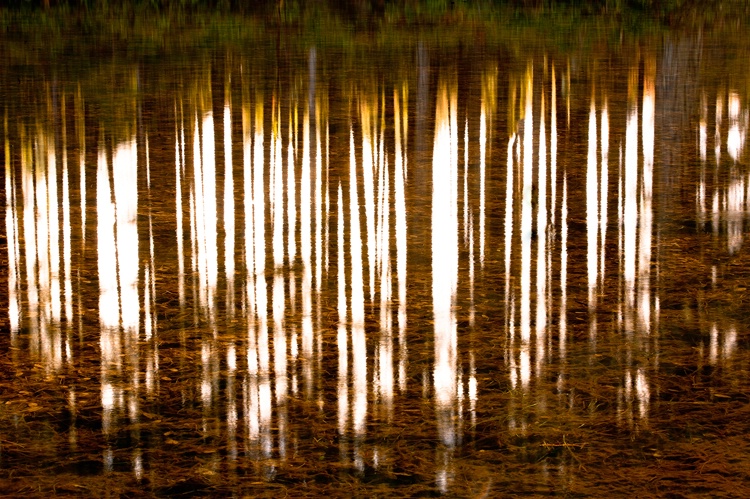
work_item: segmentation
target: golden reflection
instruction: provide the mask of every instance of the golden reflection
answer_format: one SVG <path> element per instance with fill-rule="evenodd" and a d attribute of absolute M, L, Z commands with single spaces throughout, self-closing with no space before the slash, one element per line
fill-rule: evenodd
<path fill-rule="evenodd" d="M 396 251 L 396 276 L 398 283 L 399 367 L 398 382 L 399 388 L 403 393 L 406 389 L 407 348 L 406 339 L 407 313 L 407 232 L 405 186 L 407 182 L 406 145 L 407 118 L 408 114 L 406 91 L 405 83 L 401 91 L 394 90 L 394 120 L 395 140 L 394 195 Z"/>
<path fill-rule="evenodd" d="M 599 256 L 600 261 L 599 266 L 599 276 L 600 282 L 604 283 L 605 273 L 605 259 L 606 237 L 608 218 L 608 205 L 609 171 L 608 163 L 609 153 L 609 116 L 607 100 L 605 96 L 600 113 L 600 149 L 601 157 L 599 199 L 600 210 L 599 214 L 600 220 L 599 236 L 600 241 Z"/>
<path fill-rule="evenodd" d="M 531 334 L 530 319 L 530 307 L 531 253 L 532 231 L 533 147 L 533 70 L 530 64 L 526 71 L 523 101 L 524 108 L 523 121 L 523 147 L 521 190 L 522 188 L 520 234 L 521 242 L 521 276 L 520 333 L 522 342 L 527 343 L 530 339 Z M 527 376 L 522 376 L 522 379 L 527 379 Z"/>
<path fill-rule="evenodd" d="M 727 151 L 734 161 L 738 161 L 744 148 L 749 115 L 748 110 L 742 111 L 739 95 L 736 91 L 731 91 L 728 96 L 728 102 L 727 111 L 729 125 L 727 135 Z"/>
<path fill-rule="evenodd" d="M 541 369 L 545 359 L 548 313 L 547 292 L 548 288 L 547 283 L 548 272 L 547 231 L 548 216 L 547 195 L 548 172 L 547 167 L 547 142 L 546 131 L 545 100 L 544 91 L 542 91 L 539 132 L 539 150 L 537 184 L 537 255 L 536 278 L 536 308 L 535 331 L 537 343 L 536 352 L 537 376 L 541 376 Z"/>
<path fill-rule="evenodd" d="M 588 150 L 586 182 L 586 214 L 587 236 L 587 258 L 589 301 L 589 308 L 592 312 L 596 306 L 596 292 L 598 264 L 598 240 L 599 218 L 598 210 L 599 204 L 599 183 L 597 153 L 596 111 L 593 97 L 592 96 L 589 112 L 588 139 Z"/>
<path fill-rule="evenodd" d="M 20 257 L 19 222 L 16 183 L 14 169 L 11 163 L 11 150 L 8 126 L 7 111 L 4 116 L 4 128 L 5 188 L 6 203 L 5 212 L 5 233 L 7 238 L 8 256 L 8 312 L 9 324 L 14 348 L 16 335 L 18 331 L 21 311 L 20 298 L 20 286 L 21 282 L 20 269 L 21 262 Z"/>
<path fill-rule="evenodd" d="M 438 487 L 447 491 L 449 471 L 449 455 L 456 443 L 455 424 L 456 410 L 455 403 L 459 387 L 457 377 L 457 328 L 455 312 L 458 274 L 458 171 L 457 89 L 454 84 L 440 81 L 436 109 L 436 126 L 433 153 L 432 196 L 432 286 L 435 341 L 434 391 L 438 432 L 445 448 L 442 459 L 438 458 Z"/>
<path fill-rule="evenodd" d="M 357 169 L 354 140 L 354 130 L 350 127 L 349 215 L 350 219 L 350 246 L 351 292 L 351 325 L 352 361 L 353 373 L 352 382 L 354 391 L 352 405 L 352 423 L 355 436 L 359 441 L 364 438 L 366 431 L 367 401 L 367 352 L 365 332 L 364 283 L 362 269 L 363 265 L 357 180 Z M 360 449 L 356 448 L 355 453 L 355 464 L 362 470 Z"/>
<path fill-rule="evenodd" d="M 307 107 L 303 115 L 303 153 L 300 186 L 300 240 L 302 263 L 302 319 L 301 340 L 306 396 L 311 397 L 312 383 L 313 338 L 312 295 L 312 223 L 311 206 L 313 202 L 311 187 L 312 182 L 310 150 L 310 117 Z"/>
<path fill-rule="evenodd" d="M 479 166 L 480 174 L 479 197 L 480 195 L 479 230 L 479 241 L 480 263 L 484 267 L 485 255 L 486 195 L 486 173 L 487 167 L 486 163 L 487 149 L 488 123 L 489 121 L 489 130 L 491 131 L 497 100 L 497 67 L 492 67 L 482 73 L 481 102 L 479 139 L 480 155 L 480 162 Z"/>
<path fill-rule="evenodd" d="M 362 172 L 364 201 L 365 205 L 366 243 L 368 263 L 369 287 L 369 297 L 372 302 L 374 298 L 375 280 L 376 239 L 375 234 L 375 194 L 374 177 L 378 159 L 378 148 L 377 144 L 378 134 L 378 123 L 379 107 L 377 97 L 371 98 L 362 97 L 359 108 L 362 131 Z"/>
<path fill-rule="evenodd" d="M 349 406 L 348 387 L 348 343 L 346 323 L 347 317 L 346 274 L 344 237 L 345 229 L 342 188 L 339 182 L 337 198 L 337 253 L 338 257 L 337 266 L 337 304 L 338 318 L 337 335 L 338 357 L 338 424 L 339 434 L 343 436 L 347 433 Z"/>
<path fill-rule="evenodd" d="M 65 320 L 68 328 L 70 328 L 73 318 L 72 295 L 71 264 L 71 235 L 70 192 L 67 148 L 67 133 L 65 105 L 65 97 L 63 93 L 62 100 L 62 165 L 62 212 L 63 252 L 62 257 L 64 268 L 64 288 Z M 66 357 L 70 360 L 71 354 L 70 339 L 66 337 Z"/>
<path fill-rule="evenodd" d="M 637 87 L 637 70 L 632 69 L 630 73 L 628 84 L 628 100 L 625 145 L 623 193 L 624 194 L 622 227 L 623 251 L 622 273 L 624 281 L 624 300 L 626 311 L 633 310 L 635 297 L 636 261 L 636 232 L 638 221 L 637 193 L 638 181 L 638 112 L 636 99 Z M 625 317 L 626 321 L 625 326 L 627 331 L 633 331 L 632 315 L 627 312 Z"/>
<path fill-rule="evenodd" d="M 643 169 L 641 178 L 642 186 L 640 197 L 639 230 L 639 318 L 642 331 L 650 333 L 651 321 L 651 286 L 650 277 L 652 260 L 651 255 L 653 219 L 652 199 L 653 183 L 655 106 L 655 94 L 656 62 L 654 57 L 646 57 L 644 61 L 643 91 L 642 140 Z"/>
<path fill-rule="evenodd" d="M 224 245 L 225 275 L 227 280 L 226 287 L 226 307 L 227 313 L 230 318 L 234 316 L 235 305 L 234 301 L 235 293 L 234 285 L 235 275 L 235 200 L 232 143 L 232 121 L 230 85 L 227 84 L 225 99 L 223 122 L 224 140 L 224 170 L 223 215 L 225 244 Z"/>

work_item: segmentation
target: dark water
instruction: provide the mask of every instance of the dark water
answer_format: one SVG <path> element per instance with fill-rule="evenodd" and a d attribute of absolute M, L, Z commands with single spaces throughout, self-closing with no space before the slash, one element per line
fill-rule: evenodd
<path fill-rule="evenodd" d="M 615 38 L 595 32 L 576 35 L 566 49 L 507 31 L 486 42 L 473 32 L 453 43 L 435 29 L 384 42 L 365 32 L 367 52 L 325 38 L 299 41 L 299 33 L 281 30 L 258 35 L 253 44 L 176 47 L 130 54 L 114 42 L 104 55 L 46 60 L 7 57 L 4 122 L 8 327 L 0 342 L 0 488 L 9 495 L 422 496 L 497 497 L 507 495 L 749 496 L 750 492 L 750 366 L 747 287 L 750 180 L 745 146 L 750 90 L 746 50 L 720 36 L 691 30 Z"/>

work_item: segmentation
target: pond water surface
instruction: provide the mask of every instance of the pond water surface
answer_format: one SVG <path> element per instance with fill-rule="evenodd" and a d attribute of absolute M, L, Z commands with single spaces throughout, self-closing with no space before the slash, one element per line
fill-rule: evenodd
<path fill-rule="evenodd" d="M 7 494 L 270 496 L 426 496 L 495 497 L 508 495 L 750 496 L 750 351 L 748 309 L 750 174 L 745 146 L 750 93 L 747 51 L 707 32 L 681 32 L 620 36 L 572 31 L 564 49 L 512 30 L 487 40 L 472 32 L 446 40 L 435 27 L 383 41 L 374 30 L 353 34 L 367 50 L 281 28 L 259 34 L 249 43 L 127 48 L 120 39 L 83 57 L 64 52 L 49 60 L 8 56 L 4 75 L 4 231 L 7 236 L 7 326 L 0 340 L 0 489 Z"/>

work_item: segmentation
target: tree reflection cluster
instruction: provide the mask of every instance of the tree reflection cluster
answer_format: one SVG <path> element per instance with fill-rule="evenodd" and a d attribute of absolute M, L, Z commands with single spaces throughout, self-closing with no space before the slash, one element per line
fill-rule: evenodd
<path fill-rule="evenodd" d="M 200 67 L 157 122 L 164 130 L 150 130 L 142 123 L 138 101 L 123 103 L 131 123 L 125 133 L 88 130 L 80 91 L 46 103 L 73 119 L 56 129 L 41 117 L 33 124 L 5 119 L 6 231 L 8 235 L 11 338 L 15 370 L 39 362 L 48 377 L 80 371 L 97 337 L 97 377 L 65 387 L 70 414 L 81 412 L 78 394 L 98 384 L 104 470 L 113 473 L 119 458 L 138 480 L 159 481 L 155 446 L 186 446 L 193 432 L 165 427 L 140 432 L 160 419 L 158 399 L 179 391 L 166 412 L 195 411 L 196 437 L 218 448 L 202 465 L 206 476 L 223 476 L 249 464 L 266 481 L 285 474 L 301 459 L 316 459 L 310 439 L 326 438 L 337 455 L 320 457 L 354 473 L 393 475 L 403 468 L 392 428 L 427 436 L 432 462 L 420 470 L 441 494 L 461 487 L 458 470 L 467 468 L 466 448 L 481 448 L 488 439 L 518 442 L 518 454 L 559 447 L 571 451 L 544 464 L 545 483 L 569 488 L 579 462 L 569 443 L 538 445 L 541 421 L 558 418 L 593 422 L 608 415 L 623 431 L 638 434 L 652 429 L 654 404 L 659 407 L 661 359 L 676 353 L 663 350 L 662 326 L 682 319 L 660 305 L 669 277 L 670 207 L 658 204 L 659 177 L 672 166 L 658 162 L 660 118 L 657 56 L 645 52 L 624 68 L 624 88 L 605 84 L 567 60 L 529 59 L 524 68 L 502 70 L 499 60 L 484 64 L 475 79 L 460 77 L 457 67 L 431 66 L 426 46 L 417 47 L 415 72 L 391 83 L 355 83 L 336 91 L 319 68 L 316 49 L 306 52 L 306 74 L 268 90 L 241 65 L 227 65 L 225 75 Z M 746 97 L 734 89 L 718 91 L 712 116 L 708 104 L 714 95 L 707 89 L 700 94 L 696 150 L 693 209 L 697 227 L 709 227 L 710 242 L 700 246 L 701 258 L 742 254 L 750 185 L 743 163 L 748 117 Z M 706 314 L 695 320 L 703 336 L 698 362 L 729 366 L 742 348 L 738 323 Z M 583 396 L 589 368 L 607 379 L 609 402 L 597 409 L 597 394 Z M 76 446 L 76 418 L 70 419 L 68 446 L 50 452 L 71 453 Z M 309 418 L 329 421 L 319 438 L 309 427 Z M 714 263 L 710 279 L 716 288 L 721 270 Z M 598 363 L 603 356 L 611 361 L 604 375 Z M 705 240 L 701 229 L 688 240 Z"/>

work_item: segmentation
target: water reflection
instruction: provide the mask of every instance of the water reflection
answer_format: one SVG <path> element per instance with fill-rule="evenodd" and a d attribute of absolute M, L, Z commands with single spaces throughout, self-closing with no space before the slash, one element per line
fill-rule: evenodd
<path fill-rule="evenodd" d="M 92 322 L 96 322 L 97 372 L 67 389 L 69 447 L 81 446 L 76 425 L 87 391 L 99 394 L 101 468 L 113 474 L 124 467 L 138 480 L 160 467 L 157 447 L 199 454 L 201 474 L 238 479 L 249 474 L 270 482 L 313 458 L 358 477 L 420 474 L 442 494 L 460 488 L 468 461 L 465 450 L 506 452 L 526 462 L 545 461 L 540 480 L 570 483 L 583 442 L 569 443 L 566 436 L 602 422 L 641 436 L 664 421 L 662 359 L 679 355 L 662 347 L 683 320 L 698 338 L 671 346 L 692 365 L 726 367 L 743 361 L 742 324 L 730 318 L 707 316 L 705 297 L 670 296 L 675 259 L 668 244 L 697 244 L 714 289 L 732 276 L 722 259 L 741 255 L 750 184 L 743 161 L 748 114 L 745 95 L 734 89 L 714 95 L 703 89 L 695 108 L 699 115 L 689 208 L 696 206 L 695 234 L 672 236 L 669 206 L 658 197 L 667 166 L 659 163 L 660 102 L 657 98 L 658 58 L 646 52 L 628 63 L 624 81 L 564 59 L 531 58 L 509 69 L 486 61 L 468 77 L 452 66 L 431 66 L 427 44 L 415 46 L 417 67 L 392 80 L 329 85 L 315 47 L 305 53 L 304 75 L 267 86 L 243 64 L 198 74 L 150 129 L 134 113 L 122 129 L 87 133 L 80 88 L 59 100 L 63 115 L 73 113 L 59 135 L 49 123 L 5 125 L 5 178 L 11 342 L 16 370 L 39 362 L 47 375 L 71 376 L 91 354 Z M 401 438 L 425 461 L 418 471 L 401 462 Z M 715 162 L 707 157 L 714 124 Z"/>

